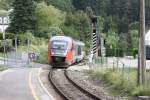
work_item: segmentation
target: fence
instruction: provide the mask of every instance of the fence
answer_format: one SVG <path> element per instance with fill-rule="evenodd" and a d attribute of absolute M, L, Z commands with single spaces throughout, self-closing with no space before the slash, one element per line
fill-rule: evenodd
<path fill-rule="evenodd" d="M 109 70 L 111 74 L 111 72 L 113 73 L 117 73 L 115 74 L 119 76 L 114 76 L 116 77 L 123 82 L 125 82 L 125 83 L 119 85 L 122 85 L 127 84 L 125 85 L 130 85 L 132 86 L 133 84 L 137 86 L 138 78 L 137 80 L 138 66 L 138 58 L 139 57 L 135 56 L 136 57 L 128 55 L 126 56 L 119 57 L 119 56 L 114 54 L 113 56 L 102 57 L 98 57 L 94 59 L 94 66 L 97 70 L 97 68 L 101 70 L 109 72 Z M 150 87 L 150 64 L 150 60 L 146 60 L 146 76 L 147 76 L 146 78 L 147 82 L 146 87 Z M 127 92 L 122 92 L 124 93 L 120 93 L 120 97 L 122 95 L 126 95 L 125 93 Z M 149 93 L 147 94 L 150 94 L 150 89 L 150 88 L 147 90 Z M 115 79 L 113 76 L 110 78 Z M 118 53 L 117 51 L 114 53 Z M 126 84 L 126 81 L 127 82 L 129 83 Z M 127 91 L 129 90 L 131 89 L 127 89 Z M 129 51 L 128 51 L 126 52 L 131 52 Z M 108 55 L 113 55 L 111 54 L 110 54 Z M 115 80 L 113 81 L 118 81 L 116 80 Z M 108 72 L 107 74 L 109 74 Z"/>

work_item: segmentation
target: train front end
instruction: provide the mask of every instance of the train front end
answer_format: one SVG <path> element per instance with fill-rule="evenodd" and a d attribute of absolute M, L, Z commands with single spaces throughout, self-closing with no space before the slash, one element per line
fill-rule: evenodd
<path fill-rule="evenodd" d="M 56 37 L 52 37 L 49 42 L 49 46 L 48 55 L 49 64 L 53 66 L 54 67 L 65 67 L 71 64 L 72 57 L 70 56 L 72 56 L 71 51 L 72 39 L 68 37 L 62 36 L 54 36 Z"/>

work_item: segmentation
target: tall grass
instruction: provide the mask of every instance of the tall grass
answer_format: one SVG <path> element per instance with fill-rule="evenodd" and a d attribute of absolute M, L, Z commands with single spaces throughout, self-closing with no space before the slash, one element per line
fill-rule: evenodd
<path fill-rule="evenodd" d="M 137 85 L 137 73 L 135 69 L 123 69 L 125 70 L 119 69 L 114 69 L 116 70 L 110 69 L 101 68 L 93 70 L 92 70 L 87 73 L 91 76 L 92 79 L 99 80 L 104 83 L 111 87 L 111 94 L 113 95 L 117 95 L 121 93 L 125 94 L 123 95 L 132 96 L 139 96 L 148 95 L 150 92 L 150 88 L 148 88 L 148 84 L 146 87 L 140 86 L 139 88 Z"/>

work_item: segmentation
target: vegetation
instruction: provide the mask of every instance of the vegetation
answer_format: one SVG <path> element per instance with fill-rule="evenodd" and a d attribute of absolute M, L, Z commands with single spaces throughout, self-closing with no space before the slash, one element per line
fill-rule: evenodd
<path fill-rule="evenodd" d="M 0 9 L 10 10 L 9 9 L 11 8 L 11 4 L 13 0 L 0 0 Z"/>
<path fill-rule="evenodd" d="M 12 48 L 12 43 L 11 39 L 6 39 L 6 45 L 7 43 L 6 48 L 6 52 L 9 52 Z M 3 52 L 4 50 L 4 41 L 2 40 L 0 40 L 0 52 Z"/>
<path fill-rule="evenodd" d="M 10 22 L 11 20 L 10 27 L 6 30 L 9 32 L 17 34 L 24 33 L 29 30 L 34 32 L 36 23 L 36 18 L 34 14 L 35 12 L 35 6 L 33 0 L 14 0 L 14 2 L 12 4 L 13 9 L 14 9 L 12 13 L 10 15 Z"/>
<path fill-rule="evenodd" d="M 148 88 L 149 85 L 146 86 L 148 87 L 142 87 L 143 86 L 139 87 L 137 85 L 137 73 L 135 69 L 123 69 L 125 70 L 121 69 L 114 69 L 116 70 L 110 69 L 105 69 L 99 68 L 101 69 L 97 69 L 89 71 L 88 73 L 92 79 L 102 82 L 104 82 L 105 86 L 110 87 L 111 87 L 111 94 L 113 95 L 117 95 L 121 93 L 122 94 L 129 96 L 140 96 L 149 95 L 150 89 Z"/>
<path fill-rule="evenodd" d="M 98 18 L 98 30 L 97 32 L 99 36 L 105 39 L 105 44 L 107 56 L 118 56 L 131 55 L 136 56 L 138 49 L 138 37 L 139 5 L 139 1 L 137 0 L 93 0 L 43 0 L 16 0 L 0 0 L 0 5 L 7 5 L 8 7 L 1 6 L 2 9 L 10 8 L 14 9 L 11 15 L 10 13 L 11 22 L 10 27 L 6 31 L 19 34 L 25 34 L 28 30 L 31 31 L 34 36 L 47 39 L 53 35 L 65 35 L 70 36 L 78 40 L 80 40 L 86 43 L 86 51 L 88 51 L 90 44 L 89 40 L 91 35 L 88 33 L 92 33 L 91 26 L 91 16 L 96 15 Z M 150 0 L 145 0 L 146 4 L 145 6 L 146 10 L 146 24 L 147 30 L 149 27 L 150 13 L 148 13 L 150 9 Z M 119 53 L 113 53 L 117 51 Z"/>
<path fill-rule="evenodd" d="M 35 36 L 48 38 L 49 37 L 48 34 L 53 32 L 56 31 L 55 35 L 56 34 L 57 34 L 58 31 L 58 34 L 62 34 L 64 32 L 59 32 L 62 30 L 58 28 L 60 27 L 58 26 L 62 25 L 65 19 L 65 13 L 62 11 L 57 9 L 53 6 L 49 5 L 48 7 L 44 2 L 40 3 L 36 3 L 35 15 L 37 20 L 37 22 L 35 32 Z M 55 27 L 57 28 L 54 28 Z"/>
<path fill-rule="evenodd" d="M 7 67 L 2 65 L 0 65 L 0 71 L 3 71 L 7 69 Z"/>
<path fill-rule="evenodd" d="M 47 44 L 43 42 L 38 45 L 30 45 L 30 49 L 29 50 L 30 52 L 34 52 L 37 56 L 37 59 L 33 61 L 43 64 L 48 64 L 47 58 L 47 54 L 48 50 L 47 52 L 48 48 L 47 50 Z M 28 50 L 27 46 L 21 46 L 18 48 L 18 52 L 27 52 L 27 48 Z M 42 39 L 42 41 L 43 41 L 43 40 Z M 40 42 L 41 42 L 41 41 L 40 40 Z"/>

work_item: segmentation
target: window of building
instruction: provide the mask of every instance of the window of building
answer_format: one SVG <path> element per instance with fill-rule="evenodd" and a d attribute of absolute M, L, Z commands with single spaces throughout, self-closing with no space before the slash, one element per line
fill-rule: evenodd
<path fill-rule="evenodd" d="M 4 24 L 7 24 L 8 22 L 7 17 L 4 17 Z"/>
<path fill-rule="evenodd" d="M 0 24 L 2 24 L 2 18 L 0 16 Z"/>

